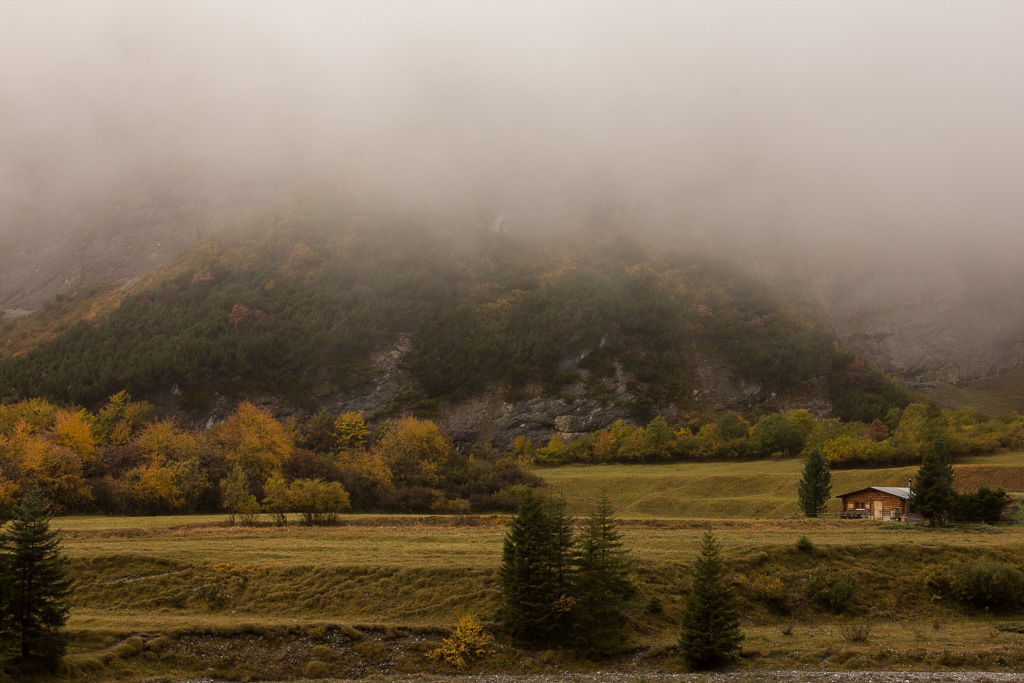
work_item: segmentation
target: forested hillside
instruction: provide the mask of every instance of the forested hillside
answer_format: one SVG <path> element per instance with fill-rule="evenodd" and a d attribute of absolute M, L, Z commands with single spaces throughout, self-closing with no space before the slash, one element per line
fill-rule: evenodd
<path fill-rule="evenodd" d="M 870 421 L 909 401 L 889 379 L 841 348 L 832 334 L 769 297 L 761 285 L 725 262 L 693 254 L 666 253 L 619 233 L 593 233 L 547 242 L 531 242 L 499 232 L 427 230 L 396 219 L 349 214 L 335 206 L 312 202 L 263 214 L 184 253 L 112 305 L 110 288 L 98 288 L 94 304 L 81 293 L 5 330 L 5 347 L 11 352 L 25 349 L 34 324 L 49 337 L 45 343 L 0 361 L 0 391 L 5 402 L 32 397 L 93 407 L 122 389 L 142 398 L 178 387 L 180 408 L 200 409 L 216 394 L 272 393 L 300 406 L 368 380 L 371 354 L 403 337 L 412 345 L 401 363 L 417 384 L 393 408 L 429 412 L 439 399 L 461 399 L 497 386 L 509 399 L 556 394 L 563 386 L 583 384 L 587 399 L 611 400 L 611 380 L 625 381 L 631 394 L 630 416 L 644 423 L 665 406 L 686 407 L 694 389 L 694 359 L 702 350 L 724 358 L 738 377 L 774 392 L 795 386 L 808 379 L 829 375 L 829 395 L 839 417 Z M 60 316 L 58 308 L 73 305 L 75 315 Z"/>

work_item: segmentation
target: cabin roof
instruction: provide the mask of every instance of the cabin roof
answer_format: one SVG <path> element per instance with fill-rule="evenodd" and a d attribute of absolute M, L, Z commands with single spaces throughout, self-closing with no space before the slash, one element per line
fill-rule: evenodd
<path fill-rule="evenodd" d="M 898 497 L 902 499 L 909 499 L 911 492 L 910 488 L 906 487 L 888 487 L 870 486 L 864 488 L 841 494 L 835 497 L 840 498 L 871 490 L 877 491 Z"/>

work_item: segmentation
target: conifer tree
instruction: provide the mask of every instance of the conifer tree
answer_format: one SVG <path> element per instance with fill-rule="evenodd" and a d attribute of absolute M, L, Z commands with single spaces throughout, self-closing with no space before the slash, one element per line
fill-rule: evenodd
<path fill-rule="evenodd" d="M 567 500 L 563 495 L 547 497 L 545 509 L 550 537 L 550 559 L 553 576 L 553 586 L 559 601 L 555 611 L 567 612 L 568 604 L 572 602 L 573 580 L 573 554 L 577 540 L 574 535 L 576 519 L 568 513 Z"/>
<path fill-rule="evenodd" d="M 523 498 L 504 541 L 502 562 L 499 572 L 503 595 L 501 618 L 510 634 L 515 637 L 538 642 L 546 641 L 559 636 L 570 603 L 558 584 L 565 581 L 564 574 L 560 580 L 559 566 L 568 567 L 565 555 L 571 546 L 571 526 L 568 526 L 570 537 L 556 542 L 555 526 L 552 522 L 550 505 L 532 493 L 528 493 Z"/>
<path fill-rule="evenodd" d="M 624 609 L 637 590 L 630 577 L 634 564 L 628 550 L 623 548 L 622 537 L 609 500 L 604 494 L 595 511 L 587 520 L 580 534 L 574 556 L 574 604 L 572 630 L 574 644 L 586 650 L 606 653 L 622 643 L 625 622 Z"/>
<path fill-rule="evenodd" d="M 914 481 L 908 506 L 911 511 L 922 514 L 932 526 L 943 524 L 950 513 L 956 500 L 956 495 L 952 486 L 954 476 L 948 446 L 945 440 L 940 437 L 933 441 L 930 449 L 925 455 L 922 464 Z"/>
<path fill-rule="evenodd" d="M 809 452 L 798 487 L 798 495 L 800 507 L 807 517 L 819 517 L 825 510 L 831 494 L 831 474 L 827 463 L 820 449 L 816 447 Z"/>
<path fill-rule="evenodd" d="M 27 493 L 20 504 L 15 508 L 13 518 L 0 540 L 9 581 L 6 616 L 2 631 L 19 642 L 22 660 L 37 659 L 52 667 L 56 666 L 64 655 L 67 639 L 63 629 L 68 616 L 71 585 L 65 557 L 62 553 L 56 532 L 50 530 L 51 513 L 37 488 Z"/>
<path fill-rule="evenodd" d="M 726 566 L 721 557 L 721 548 L 712 531 L 708 529 L 703 535 L 699 556 L 692 570 L 692 590 L 684 611 L 680 644 L 686 661 L 693 669 L 707 669 L 716 667 L 729 661 L 738 650 L 743 637 L 741 631 L 734 595 L 725 582 Z"/>

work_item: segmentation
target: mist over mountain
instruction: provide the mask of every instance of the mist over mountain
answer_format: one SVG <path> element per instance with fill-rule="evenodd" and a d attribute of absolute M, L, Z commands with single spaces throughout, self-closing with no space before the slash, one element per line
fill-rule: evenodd
<path fill-rule="evenodd" d="M 669 246 L 720 254 L 814 310 L 856 349 L 909 379 L 965 381 L 1021 364 L 1024 333 L 1019 252 L 1024 245 L 1024 139 L 1020 3 L 659 3 L 529 2 L 497 7 L 489 3 L 120 2 L 9 2 L 0 9 L 0 310 L 36 310 L 55 295 L 102 278 L 133 279 L 241 216 L 311 188 L 329 187 L 375 214 L 429 226 L 489 228 L 538 239 L 609 227 Z"/>

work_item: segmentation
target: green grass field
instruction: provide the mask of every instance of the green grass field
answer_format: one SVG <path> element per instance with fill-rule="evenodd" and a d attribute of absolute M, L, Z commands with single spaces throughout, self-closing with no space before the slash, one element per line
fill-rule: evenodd
<path fill-rule="evenodd" d="M 796 493 L 803 465 L 799 458 L 777 461 L 749 461 L 730 463 L 679 463 L 660 465 L 623 465 L 571 466 L 535 470 L 554 491 L 564 493 L 575 512 L 586 512 L 602 494 L 607 494 L 622 516 L 642 518 L 782 518 L 799 515 Z M 956 464 L 956 487 L 974 490 L 980 486 L 1001 487 L 1010 492 L 1024 492 L 1024 452 L 969 457 Z M 904 486 L 916 475 L 917 466 L 882 469 L 835 470 L 832 474 L 833 495 L 868 486 Z M 833 498 L 830 514 L 838 513 L 839 501 Z"/>
<path fill-rule="evenodd" d="M 501 598 L 497 573 L 508 516 L 347 516 L 335 527 L 227 527 L 224 515 L 138 518 L 78 517 L 57 519 L 77 584 L 69 627 L 75 636 L 64 679 L 151 680 L 155 677 L 203 677 L 232 680 L 399 676 L 415 672 L 448 673 L 444 666 L 425 657 L 462 615 L 472 614 L 485 621 L 495 621 Z M 1024 635 L 998 630 L 999 622 L 1021 620 L 1021 615 L 974 612 L 933 598 L 926 583 L 934 569 L 986 555 L 1021 567 L 1024 527 L 929 529 L 893 523 L 792 518 L 799 461 L 651 466 L 566 467 L 539 471 L 555 490 L 562 488 L 580 513 L 605 490 L 622 512 L 624 540 L 638 560 L 639 597 L 629 616 L 631 642 L 640 649 L 625 657 L 597 664 L 580 661 L 568 653 L 524 651 L 499 637 L 498 651 L 476 670 L 520 672 L 601 667 L 643 672 L 678 670 L 680 663 L 674 644 L 699 538 L 708 525 L 716 530 L 733 571 L 732 584 L 740 597 L 746 640 L 738 668 L 957 668 L 1004 670 L 1024 668 Z M 854 575 L 858 591 L 844 615 L 831 614 L 810 603 L 804 589 L 811 575 L 822 568 Z M 1022 475 L 1024 455 L 1008 454 L 966 461 L 958 470 L 961 478 L 1008 485 Z M 913 469 L 834 472 L 836 491 L 872 484 L 898 484 Z M 845 624 L 870 619 L 872 635 L 864 642 L 848 642 L 841 633 Z M 655 596 L 665 605 L 660 615 L 645 608 Z M 806 535 L 815 548 L 801 553 L 795 542 Z M 763 597 L 769 588 L 785 609 Z"/>

